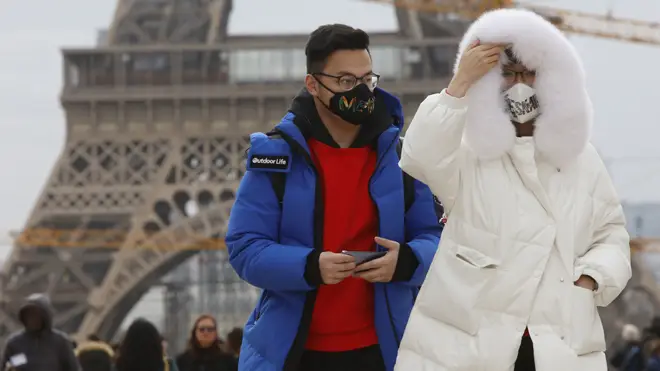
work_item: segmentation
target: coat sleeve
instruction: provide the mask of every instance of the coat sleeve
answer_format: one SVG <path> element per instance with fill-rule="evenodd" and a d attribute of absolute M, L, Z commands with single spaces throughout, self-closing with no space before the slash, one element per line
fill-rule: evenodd
<path fill-rule="evenodd" d="M 585 254 L 576 260 L 574 281 L 582 275 L 592 276 L 598 286 L 595 296 L 597 306 L 607 306 L 622 292 L 632 275 L 630 255 L 629 235 L 625 227 L 625 220 L 623 211 L 614 187 L 605 167 L 600 158 L 596 155 L 597 176 L 593 191 L 594 203 L 594 231 L 591 245 Z"/>
<path fill-rule="evenodd" d="M 274 191 L 268 173 L 264 172 L 247 171 L 239 186 L 234 204 L 231 211 L 226 239 L 230 263 L 240 277 L 252 285 L 263 289 L 279 291 L 307 291 L 315 288 L 307 282 L 305 276 L 308 256 L 314 251 L 312 247 L 302 246 L 284 245 L 277 243 L 281 216 L 281 208 Z"/>
<path fill-rule="evenodd" d="M 406 133 L 400 163 L 401 168 L 408 174 L 429 186 L 432 191 L 442 202 L 449 216 L 458 192 L 461 166 L 463 161 L 464 152 L 461 145 L 466 120 L 467 104 L 467 98 L 456 98 L 448 95 L 444 89 L 441 93 L 428 96 L 420 105 Z"/>
<path fill-rule="evenodd" d="M 60 353 L 60 359 L 62 366 L 62 370 L 67 371 L 80 371 L 81 369 L 77 358 L 74 351 L 73 346 L 70 340 L 66 335 L 62 334 L 61 338 Z"/>
<path fill-rule="evenodd" d="M 405 217 L 406 239 L 408 242 L 405 248 L 409 247 L 418 263 L 415 268 L 410 279 L 402 282 L 412 286 L 421 286 L 426 276 L 438 247 L 443 226 L 440 222 L 441 216 L 437 215 L 433 195 L 428 187 L 421 182 L 415 181 L 415 202 L 412 204 Z"/>

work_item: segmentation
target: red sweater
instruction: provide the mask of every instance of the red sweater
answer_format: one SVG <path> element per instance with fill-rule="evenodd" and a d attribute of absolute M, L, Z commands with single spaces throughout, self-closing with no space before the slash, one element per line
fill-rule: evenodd
<path fill-rule="evenodd" d="M 369 180 L 376 167 L 377 153 L 371 148 L 334 148 L 310 138 L 309 143 L 313 159 L 322 181 L 324 204 L 324 222 L 323 245 L 325 251 L 339 252 L 343 250 L 364 251 L 371 251 L 375 249 L 374 239 L 378 230 L 377 210 L 369 194 Z M 374 321 L 374 285 L 360 278 L 348 277 L 337 285 L 321 285 L 318 290 L 306 347 L 309 350 L 334 352 L 352 350 L 378 344 Z"/>

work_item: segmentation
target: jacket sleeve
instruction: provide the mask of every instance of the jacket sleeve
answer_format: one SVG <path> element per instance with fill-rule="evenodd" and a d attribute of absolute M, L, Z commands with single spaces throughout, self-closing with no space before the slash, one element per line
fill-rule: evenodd
<path fill-rule="evenodd" d="M 304 246 L 284 245 L 277 243 L 281 216 L 281 209 L 267 172 L 247 171 L 239 186 L 234 204 L 231 211 L 226 239 L 230 263 L 241 278 L 252 285 L 263 289 L 279 291 L 307 291 L 315 288 L 307 282 L 305 276 L 308 256 L 315 251 L 311 248 Z"/>
<path fill-rule="evenodd" d="M 596 305 L 601 306 L 607 306 L 622 292 L 632 275 L 630 255 L 629 235 L 625 227 L 625 220 L 623 210 L 611 180 L 602 161 L 596 155 L 598 172 L 593 192 L 594 202 L 594 231 L 591 245 L 585 254 L 576 260 L 574 278 L 574 282 L 582 275 L 591 276 L 596 282 L 598 287 L 595 293 Z"/>
<path fill-rule="evenodd" d="M 429 188 L 420 182 L 415 181 L 415 201 L 407 212 L 405 217 L 406 239 L 408 243 L 401 246 L 394 279 L 393 280 L 417 287 L 422 285 L 438 247 L 443 226 L 440 222 L 441 217 L 436 214 L 433 196 Z"/>
<path fill-rule="evenodd" d="M 74 352 L 71 342 L 66 335 L 61 336 L 60 355 L 60 361 L 62 365 L 62 370 L 67 371 L 80 371 L 81 369 L 77 358 Z"/>
<path fill-rule="evenodd" d="M 406 133 L 400 163 L 401 168 L 408 174 L 429 186 L 432 192 L 442 201 L 449 216 L 459 189 L 460 169 L 464 158 L 464 152 L 461 148 L 462 138 L 466 120 L 467 104 L 467 98 L 456 98 L 448 95 L 444 89 L 441 93 L 428 96 L 420 105 Z"/>
<path fill-rule="evenodd" d="M 3 371 L 7 371 L 7 364 L 11 355 L 11 338 L 9 338 L 6 342 L 2 355 L 2 362 L 0 365 L 0 370 Z"/>

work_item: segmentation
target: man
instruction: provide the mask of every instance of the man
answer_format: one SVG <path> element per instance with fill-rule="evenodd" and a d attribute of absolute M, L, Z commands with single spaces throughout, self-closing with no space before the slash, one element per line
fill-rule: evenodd
<path fill-rule="evenodd" d="M 367 33 L 343 24 L 321 26 L 311 34 L 306 46 L 307 72 L 305 86 L 293 102 L 289 111 L 271 135 L 252 134 L 246 173 L 240 185 L 230 218 L 226 239 L 232 266 L 245 281 L 263 289 L 262 296 L 246 325 L 238 369 L 246 371 L 392 370 L 400 340 L 419 287 L 423 281 L 437 247 L 441 230 L 432 195 L 427 187 L 403 175 L 398 165 L 397 149 L 403 122 L 400 101 L 376 86 L 380 76 L 373 71 Z M 357 266 L 354 257 L 341 253 L 345 250 L 363 252 L 380 251 L 384 256 Z"/>
<path fill-rule="evenodd" d="M 4 349 L 1 367 L 3 371 L 12 369 L 18 371 L 79 371 L 79 366 L 70 340 L 66 334 L 52 328 L 52 310 L 48 298 L 40 294 L 33 294 L 28 297 L 26 303 L 19 311 L 19 319 L 26 328 L 9 336 Z"/>
<path fill-rule="evenodd" d="M 410 318 L 397 363 L 397 371 L 487 370 L 492 371 L 606 370 L 604 332 L 596 306 L 606 306 L 619 295 L 631 277 L 629 242 L 619 201 L 606 169 L 594 148 L 588 142 L 593 115 L 581 63 L 573 47 L 555 27 L 536 14 L 527 11 L 507 9 L 487 13 L 473 24 L 462 40 L 455 74 L 447 90 L 428 97 L 421 105 L 412 122 L 404 145 L 401 163 L 403 170 L 430 186 L 444 204 L 448 219 L 442 242 Z"/>
<path fill-rule="evenodd" d="M 111 346 L 104 342 L 96 335 L 89 335 L 87 341 L 81 344 L 75 349 L 75 353 L 81 367 L 82 371 L 110 371 L 114 369 L 114 352 L 111 347 Z"/>

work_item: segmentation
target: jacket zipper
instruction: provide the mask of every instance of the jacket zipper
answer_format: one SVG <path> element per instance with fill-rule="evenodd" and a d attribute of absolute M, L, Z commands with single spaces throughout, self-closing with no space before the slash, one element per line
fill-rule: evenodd
<path fill-rule="evenodd" d="M 400 346 L 400 344 L 394 321 L 391 309 L 387 290 L 385 284 L 382 285 L 384 296 L 386 303 L 386 307 L 388 314 L 389 321 L 393 332 L 394 338 L 398 349 Z M 372 202 L 377 210 L 377 214 L 378 232 L 380 236 L 380 210 L 378 209 L 378 205 L 373 197 L 371 189 L 372 180 L 378 170 L 381 163 L 384 157 L 383 156 L 377 160 L 376 169 L 369 179 L 369 195 Z M 384 153 L 387 154 L 390 150 L 392 146 L 398 138 L 398 134 L 393 141 L 389 144 Z"/>
<path fill-rule="evenodd" d="M 260 301 L 257 313 L 255 318 L 255 322 L 259 320 L 259 319 L 263 313 L 264 309 L 264 307 L 268 299 L 268 291 L 266 290 L 264 290 Z"/>
<path fill-rule="evenodd" d="M 280 135 L 285 142 L 294 150 L 298 152 L 302 155 L 306 162 L 313 170 L 316 177 L 316 186 L 313 218 L 314 216 L 314 250 L 323 250 L 323 215 L 324 211 L 322 199 L 321 189 L 319 173 L 310 155 L 302 146 L 302 145 L 281 130 L 276 129 L 272 131 Z M 283 369 L 283 371 L 288 371 L 297 370 L 304 350 L 304 343 L 308 335 L 301 332 L 308 331 L 311 323 L 311 317 L 316 299 L 317 290 L 312 290 L 307 294 L 303 308 L 303 312 L 298 331 L 295 337 L 292 345 L 286 357 Z M 308 118 L 304 117 L 308 122 Z"/>

